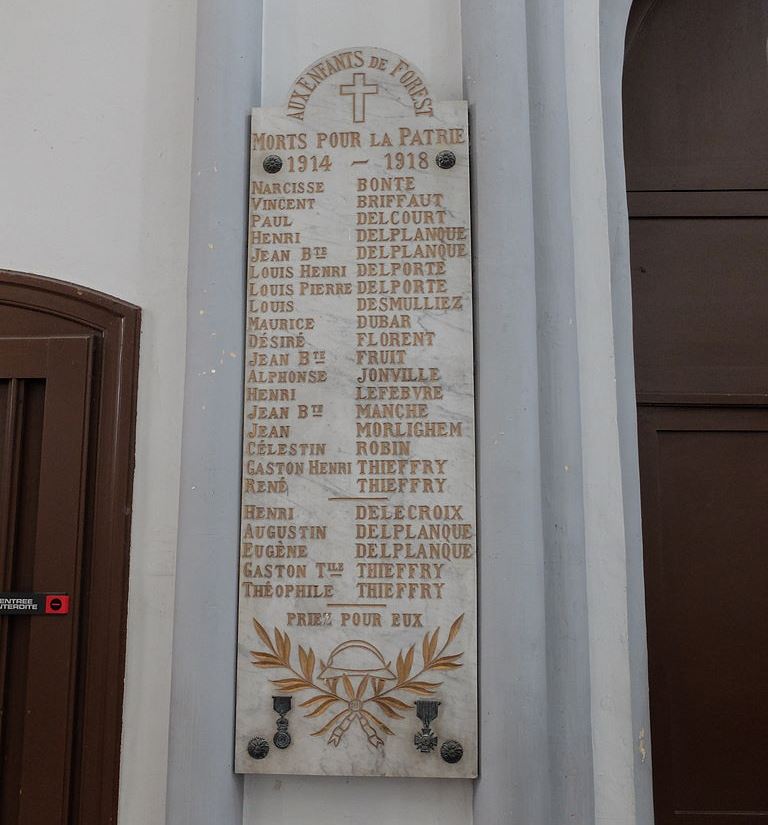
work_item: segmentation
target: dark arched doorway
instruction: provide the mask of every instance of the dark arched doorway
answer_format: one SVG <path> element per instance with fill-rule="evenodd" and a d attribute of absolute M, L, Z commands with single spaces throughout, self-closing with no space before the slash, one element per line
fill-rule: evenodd
<path fill-rule="evenodd" d="M 623 99 L 632 271 L 634 335 L 648 635 L 655 812 L 657 825 L 754 825 L 768 821 L 768 335 L 768 3 L 761 0 L 646 0 L 634 4 L 627 31 Z"/>
<path fill-rule="evenodd" d="M 62 593 L 70 599 L 69 613 L 58 615 L 0 615 L 0 821 L 5 825 L 100 825 L 116 821 L 117 813 L 129 541 L 140 314 L 138 308 L 91 290 L 36 276 L 0 270 L 0 588 L 7 606 L 20 604 L 19 593 Z"/>

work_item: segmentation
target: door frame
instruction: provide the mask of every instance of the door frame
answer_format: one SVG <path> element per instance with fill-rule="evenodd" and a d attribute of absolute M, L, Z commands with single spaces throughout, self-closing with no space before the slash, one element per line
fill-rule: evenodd
<path fill-rule="evenodd" d="M 141 309 L 117 298 L 73 284 L 32 274 L 0 269 L 0 304 L 40 313 L 43 330 L 46 316 L 75 322 L 94 337 L 94 352 L 88 454 L 84 557 L 89 567 L 85 573 L 90 589 L 83 601 L 80 617 L 80 654 L 87 663 L 89 677 L 80 684 L 80 726 L 77 732 L 79 761 L 76 784 L 72 789 L 72 820 L 86 825 L 117 822 L 122 725 L 132 491 L 134 459 Z M 40 337 L 40 325 L 29 337 Z"/>

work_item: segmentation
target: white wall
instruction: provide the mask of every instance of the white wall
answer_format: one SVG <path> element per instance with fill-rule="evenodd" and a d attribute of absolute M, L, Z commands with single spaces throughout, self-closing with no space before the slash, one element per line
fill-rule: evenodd
<path fill-rule="evenodd" d="M 181 416 L 185 354 L 186 278 L 194 67 L 195 0 L 65 0 L 1 0 L 0 5 L 0 267 L 23 270 L 89 286 L 138 304 L 143 310 L 131 559 L 120 812 L 120 825 L 163 825 L 165 800 L 174 578 L 178 505 Z"/>

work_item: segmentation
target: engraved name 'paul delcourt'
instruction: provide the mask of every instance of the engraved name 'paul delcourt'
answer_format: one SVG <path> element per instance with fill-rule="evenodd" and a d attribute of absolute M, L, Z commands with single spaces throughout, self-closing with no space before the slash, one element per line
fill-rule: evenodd
<path fill-rule="evenodd" d="M 252 117 L 240 565 L 240 645 L 238 671 L 237 770 L 252 772 L 441 776 L 473 776 L 476 769 L 476 712 L 474 439 L 467 125 L 465 104 L 435 102 L 422 75 L 410 62 L 382 49 L 364 48 L 337 51 L 304 70 L 293 85 L 285 108 L 255 110 Z"/>

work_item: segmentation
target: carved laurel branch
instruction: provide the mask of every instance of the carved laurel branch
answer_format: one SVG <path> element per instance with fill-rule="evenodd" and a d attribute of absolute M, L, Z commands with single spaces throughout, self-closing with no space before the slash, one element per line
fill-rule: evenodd
<path fill-rule="evenodd" d="M 319 717 L 339 703 L 344 707 L 311 735 L 321 736 L 335 725 L 328 742 L 337 746 L 349 726 L 357 718 L 370 743 L 376 747 L 384 745 L 376 729 L 387 735 L 394 735 L 393 731 L 366 706 L 373 704 L 390 719 L 405 719 L 399 711 L 410 710 L 411 706 L 394 694 L 402 692 L 423 696 L 433 695 L 442 682 L 421 679 L 426 673 L 453 670 L 464 666 L 459 660 L 464 653 L 448 654 L 448 648 L 458 635 L 464 618 L 462 613 L 451 625 L 446 641 L 438 651 L 440 627 L 424 635 L 421 648 L 422 668 L 412 676 L 416 645 L 399 652 L 396 661 L 396 683 L 387 688 L 389 680 L 365 675 L 356 688 L 347 674 L 323 680 L 327 686 L 323 687 L 315 682 L 316 657 L 312 649 L 298 646 L 298 670 L 291 661 L 292 643 L 287 633 L 274 628 L 272 637 L 254 617 L 253 622 L 255 630 L 266 649 L 261 651 L 251 651 L 254 665 L 261 668 L 287 670 L 292 676 L 270 680 L 279 689 L 287 692 L 314 691 L 299 707 L 308 709 L 304 718 Z M 321 672 L 326 665 L 320 660 Z"/>
<path fill-rule="evenodd" d="M 397 711 L 402 710 L 410 710 L 411 706 L 392 695 L 402 691 L 423 696 L 433 695 L 442 682 L 427 681 L 420 679 L 423 675 L 432 671 L 454 670 L 462 667 L 462 663 L 458 661 L 464 653 L 450 654 L 445 653 L 449 646 L 455 639 L 459 632 L 465 615 L 461 614 L 451 625 L 447 639 L 438 652 L 437 648 L 439 639 L 440 626 L 433 633 L 427 632 L 422 640 L 422 669 L 411 677 L 415 652 L 414 644 L 405 653 L 399 652 L 396 662 L 396 670 L 397 680 L 395 685 L 385 690 L 386 681 L 376 678 L 373 695 L 366 701 L 374 702 L 388 717 L 401 719 L 405 718 Z"/>

